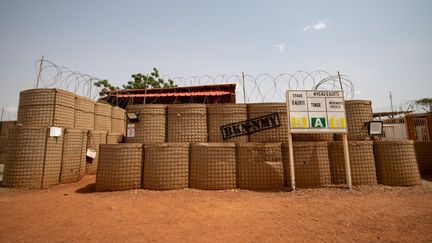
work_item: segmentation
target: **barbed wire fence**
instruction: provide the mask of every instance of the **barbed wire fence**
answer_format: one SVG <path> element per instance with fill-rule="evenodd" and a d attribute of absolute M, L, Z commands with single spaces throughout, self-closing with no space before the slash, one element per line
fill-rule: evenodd
<path fill-rule="evenodd" d="M 183 77 L 162 74 L 161 78 L 165 80 L 172 79 L 177 86 L 191 86 L 211 84 L 236 84 L 236 102 L 241 103 L 280 102 L 285 101 L 285 94 L 286 90 L 341 90 L 342 85 L 344 93 L 346 99 L 353 99 L 355 91 L 352 80 L 346 75 L 331 74 L 323 70 L 317 70 L 312 72 L 300 71 L 292 73 L 283 73 L 275 75 L 264 73 L 253 75 L 244 73 L 231 75 L 195 75 Z M 58 65 L 53 62 L 42 57 L 34 62 L 37 73 L 34 88 L 57 88 L 67 90 L 79 95 L 88 97 L 95 100 L 99 98 L 99 94 L 104 87 L 98 87 L 94 84 L 102 79 L 95 76 L 75 71 L 65 66 Z M 4 118 L 13 117 L 16 119 L 16 111 L 4 111 Z"/>

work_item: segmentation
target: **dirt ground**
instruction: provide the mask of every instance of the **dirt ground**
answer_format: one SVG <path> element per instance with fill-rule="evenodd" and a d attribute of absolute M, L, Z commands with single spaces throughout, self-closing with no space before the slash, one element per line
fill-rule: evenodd
<path fill-rule="evenodd" d="M 23 190 L 0 188 L 0 237 L 2 242 L 81 242 L 85 241 L 100 242 L 215 242 L 338 242 L 369 242 L 373 241 L 394 242 L 432 242 L 432 181 L 423 181 L 423 186 L 402 188 L 381 186 L 355 188 L 351 191 L 339 188 L 316 189 L 310 190 L 305 189 L 292 192 L 259 192 L 238 190 L 220 191 L 204 191 L 191 189 L 172 191 L 155 191 L 139 190 L 97 193 L 93 192 L 95 176 L 88 176 L 78 183 L 63 185 L 43 190 Z"/>

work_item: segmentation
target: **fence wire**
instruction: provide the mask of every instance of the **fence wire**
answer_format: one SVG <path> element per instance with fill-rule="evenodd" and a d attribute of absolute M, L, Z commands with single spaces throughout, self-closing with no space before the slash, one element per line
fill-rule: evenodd
<path fill-rule="evenodd" d="M 321 70 L 311 71 L 313 72 L 299 71 L 292 73 L 284 73 L 273 75 L 267 73 L 263 73 L 256 75 L 246 74 L 224 75 L 196 75 L 184 77 L 171 76 L 166 74 L 160 76 L 165 80 L 172 79 L 177 86 L 192 86 L 210 84 L 227 84 L 232 83 L 236 84 L 236 101 L 240 103 L 269 102 L 280 102 L 285 100 L 285 94 L 286 90 L 341 90 L 341 83 L 343 88 L 344 94 L 346 99 L 353 99 L 355 91 L 353 83 L 349 77 L 345 75 L 340 75 L 340 81 L 338 75 Z M 93 85 L 101 79 L 92 75 L 84 74 L 70 69 L 64 66 L 60 66 L 46 59 L 41 59 L 36 61 L 36 65 L 39 70 L 35 87 L 54 88 L 61 88 L 93 99 L 97 99 L 102 88 Z"/>

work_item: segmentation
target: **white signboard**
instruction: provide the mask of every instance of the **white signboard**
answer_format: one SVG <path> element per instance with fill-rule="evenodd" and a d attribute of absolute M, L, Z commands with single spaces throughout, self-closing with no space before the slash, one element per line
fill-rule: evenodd
<path fill-rule="evenodd" d="M 287 96 L 287 103 L 289 123 L 289 129 L 291 133 L 346 133 L 346 122 L 343 91 L 318 91 L 320 90 L 304 91 L 293 90 L 291 91 L 287 91 L 286 98 Z"/>
<path fill-rule="evenodd" d="M 127 137 L 135 137 L 135 124 L 128 124 L 127 127 Z"/>

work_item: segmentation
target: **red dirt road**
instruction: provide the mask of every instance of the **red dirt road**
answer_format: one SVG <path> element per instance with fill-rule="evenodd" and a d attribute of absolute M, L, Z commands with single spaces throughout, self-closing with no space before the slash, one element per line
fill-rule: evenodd
<path fill-rule="evenodd" d="M 381 241 L 388 242 L 432 242 L 432 183 L 425 181 L 423 186 L 402 188 L 380 186 L 355 188 L 351 191 L 337 188 L 327 189 L 301 190 L 294 192 L 211 191 L 192 190 L 164 191 L 149 191 L 143 190 L 97 193 L 91 192 L 95 176 L 88 176 L 78 183 L 63 185 L 40 191 L 0 188 L 0 236 L 2 242 L 141 242 L 145 241 L 166 242 L 211 242 L 215 241 L 238 242 L 349 242 Z"/>

